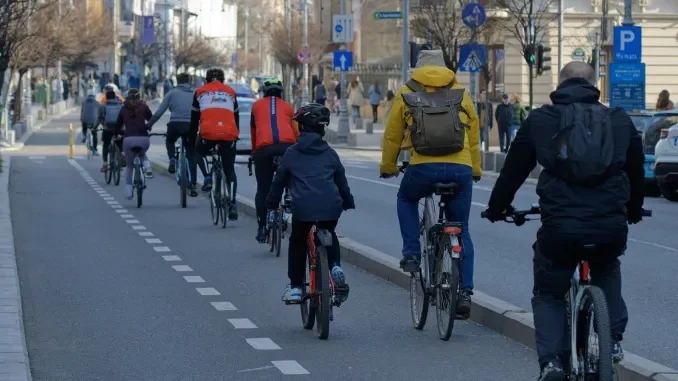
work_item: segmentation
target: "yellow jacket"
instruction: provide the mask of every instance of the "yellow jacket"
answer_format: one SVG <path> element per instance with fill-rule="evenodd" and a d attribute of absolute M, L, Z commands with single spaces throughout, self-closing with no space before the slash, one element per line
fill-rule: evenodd
<path fill-rule="evenodd" d="M 397 160 L 401 147 L 410 149 L 411 153 L 410 165 L 426 163 L 454 163 L 472 167 L 474 177 L 482 174 L 479 144 L 479 121 L 475 106 L 468 92 L 465 92 L 462 105 L 469 114 L 468 118 L 464 113 L 460 113 L 460 120 L 471 127 L 466 131 L 464 149 L 459 152 L 444 156 L 426 156 L 418 154 L 412 149 L 408 130 L 406 130 L 406 125 L 411 125 L 412 117 L 405 118 L 406 109 L 401 94 L 411 92 L 407 86 L 403 85 L 395 98 L 388 118 L 383 136 L 383 142 L 382 157 L 380 165 L 380 173 L 393 174 L 398 173 Z M 453 83 L 452 88 L 460 88 L 456 81 L 454 72 L 444 67 L 432 66 L 424 66 L 413 70 L 412 79 L 418 82 L 430 92 L 449 83 Z"/>

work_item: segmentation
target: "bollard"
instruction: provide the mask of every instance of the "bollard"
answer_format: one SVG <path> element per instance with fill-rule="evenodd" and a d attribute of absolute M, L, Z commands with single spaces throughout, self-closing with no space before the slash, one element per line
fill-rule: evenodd
<path fill-rule="evenodd" d="M 365 130 L 366 134 L 373 134 L 373 122 L 371 121 L 366 121 L 364 122 L 365 126 Z"/>
<path fill-rule="evenodd" d="M 74 142 L 73 131 L 73 127 L 72 123 L 70 124 L 69 125 L 69 159 L 73 159 L 74 157 Z"/>

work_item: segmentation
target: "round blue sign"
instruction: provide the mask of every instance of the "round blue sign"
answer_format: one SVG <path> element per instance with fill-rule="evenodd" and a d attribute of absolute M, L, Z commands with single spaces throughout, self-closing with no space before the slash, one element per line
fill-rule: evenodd
<path fill-rule="evenodd" d="M 472 3 L 465 5 L 462 11 L 462 20 L 465 25 L 470 28 L 476 29 L 483 25 L 486 20 L 486 14 L 483 6 L 477 3 Z"/>
<path fill-rule="evenodd" d="M 340 33 L 344 30 L 343 29 L 342 25 L 338 24 L 335 27 L 335 31 L 336 33 Z"/>

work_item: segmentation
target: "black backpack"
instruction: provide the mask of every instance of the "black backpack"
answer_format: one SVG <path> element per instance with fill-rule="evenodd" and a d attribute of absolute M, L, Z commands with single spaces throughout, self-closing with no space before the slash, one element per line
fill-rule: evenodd
<path fill-rule="evenodd" d="M 556 105 L 561 112 L 561 116 L 559 130 L 553 137 L 552 141 L 555 154 L 554 169 L 558 176 L 570 182 L 591 185 L 597 185 L 620 172 L 622 163 L 618 162 L 615 152 L 614 132 L 610 117 L 611 109 L 601 104 L 574 103 L 569 105 Z"/>

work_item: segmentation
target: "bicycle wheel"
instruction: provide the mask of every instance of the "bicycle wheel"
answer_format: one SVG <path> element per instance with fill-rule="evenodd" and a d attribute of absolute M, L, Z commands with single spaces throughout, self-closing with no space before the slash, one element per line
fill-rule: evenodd
<path fill-rule="evenodd" d="M 282 219 L 282 213 L 277 211 L 275 222 L 275 229 L 273 235 L 273 240 L 275 243 L 275 247 L 276 257 L 280 257 L 281 253 L 282 239 L 282 228 L 283 224 Z"/>
<path fill-rule="evenodd" d="M 87 160 L 91 160 L 93 155 L 92 144 L 91 145 L 92 137 L 90 132 L 89 129 L 88 129 L 86 137 L 86 145 L 87 155 L 86 153 Z"/>
<path fill-rule="evenodd" d="M 276 235 L 277 225 L 275 221 L 268 229 L 269 229 L 268 243 L 270 244 L 270 252 L 274 252 L 274 251 L 276 247 L 276 241 L 275 239 Z M 274 217 L 274 221 L 278 220 Z"/>
<path fill-rule="evenodd" d="M 221 201 L 222 209 L 221 207 L 222 223 L 222 228 L 226 228 L 229 217 L 230 207 L 231 203 L 230 184 L 227 183 L 224 175 L 222 173 L 221 178 L 221 193 L 222 197 Z"/>
<path fill-rule="evenodd" d="M 187 194 L 189 183 L 188 185 L 187 167 L 185 164 L 185 158 L 182 150 L 182 154 L 179 159 L 178 164 L 177 172 L 180 173 L 180 180 L 179 184 L 180 190 L 180 204 L 182 208 L 187 208 Z"/>
<path fill-rule="evenodd" d="M 136 188 L 137 198 L 137 208 L 141 208 L 143 201 L 143 190 L 144 186 L 142 176 L 143 176 L 141 168 L 139 165 L 135 165 L 134 172 L 134 183 Z"/>
<path fill-rule="evenodd" d="M 302 303 L 300 304 L 303 327 L 308 330 L 313 329 L 315 323 L 316 311 L 316 295 L 311 294 L 309 284 L 311 277 L 316 275 L 311 270 L 312 263 L 311 262 L 311 258 L 307 253 L 307 264 L 306 269 L 305 284 L 302 290 Z"/>
<path fill-rule="evenodd" d="M 608 308 L 604 293 L 601 289 L 595 286 L 589 286 L 583 292 L 577 324 L 577 348 L 582 357 L 583 369 L 583 375 L 582 380 L 589 381 L 612 381 L 614 377 L 614 370 L 612 356 L 612 340 Z"/>
<path fill-rule="evenodd" d="M 114 183 L 115 186 L 118 186 L 120 182 L 121 172 L 122 161 L 121 160 L 121 153 L 119 149 L 118 150 L 117 145 L 115 145 L 114 154 L 113 156 L 115 164 L 115 170 L 113 171 Z"/>
<path fill-rule="evenodd" d="M 429 272 L 427 246 L 428 248 L 428 241 L 425 230 L 423 222 L 420 229 L 420 244 L 423 252 L 420 272 L 410 273 L 410 294 L 411 314 L 414 327 L 418 330 L 422 330 L 426 324 L 430 302 L 430 294 L 427 292 L 426 287 Z"/>
<path fill-rule="evenodd" d="M 443 240 L 438 250 L 442 251 L 441 255 L 437 256 L 436 263 L 436 312 L 438 331 L 441 340 L 447 341 L 451 336 L 456 316 L 456 308 L 458 296 L 460 277 L 460 264 L 458 259 L 453 258 L 449 251 L 449 245 L 445 245 L 446 240 Z"/>
<path fill-rule="evenodd" d="M 111 182 L 113 179 L 114 161 L 111 159 L 109 159 L 108 167 L 106 172 L 104 173 L 106 184 L 111 184 Z M 112 153 L 109 154 L 112 156 Z"/>
<path fill-rule="evenodd" d="M 220 201 L 219 189 L 220 181 L 218 173 L 210 191 L 210 205 L 211 207 L 212 221 L 215 226 L 219 223 L 220 215 L 221 211 Z"/>
<path fill-rule="evenodd" d="M 316 277 L 316 287 L 317 291 L 316 308 L 316 317 L 317 323 L 316 328 L 317 334 L 319 339 L 326 340 L 329 334 L 329 329 L 331 310 L 331 294 L 329 278 L 329 269 L 327 253 L 325 247 L 318 245 L 319 241 L 316 244 L 316 269 L 315 273 Z"/>

